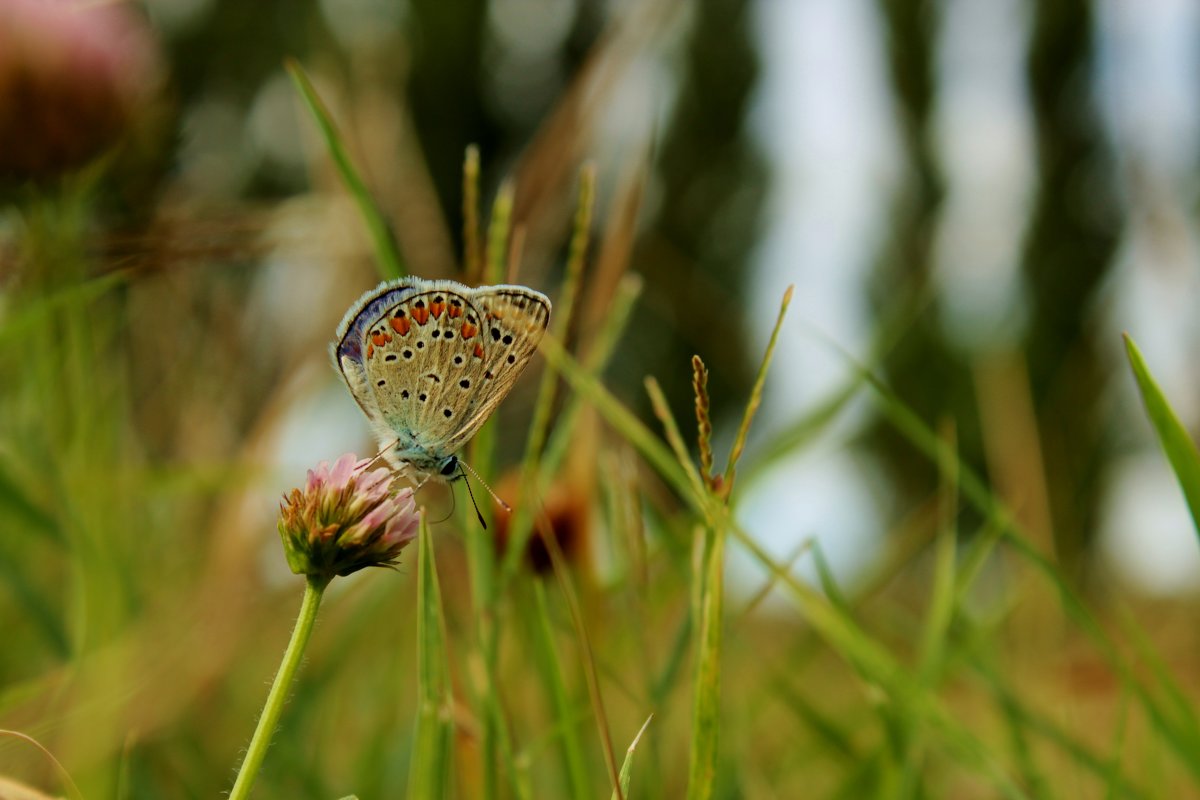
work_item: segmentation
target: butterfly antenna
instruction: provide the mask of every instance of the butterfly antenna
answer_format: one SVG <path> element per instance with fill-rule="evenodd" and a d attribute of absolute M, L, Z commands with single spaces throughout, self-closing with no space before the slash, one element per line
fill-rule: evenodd
<path fill-rule="evenodd" d="M 458 460 L 460 468 L 464 468 L 472 476 L 487 490 L 490 495 L 506 512 L 511 513 L 512 509 L 510 505 L 498 496 L 470 465 L 461 459 Z M 473 503 L 475 503 L 473 495 L 471 492 L 469 481 L 466 481 L 466 476 L 464 472 L 463 476 Z M 476 508 L 477 514 L 479 514 L 477 503 Z M 483 522 L 482 514 L 479 521 Z"/>
<path fill-rule="evenodd" d="M 463 478 L 467 490 L 478 519 L 484 530 L 487 530 L 487 526 L 483 516 L 475 500 L 466 473 L 461 469 L 462 463 L 460 460 L 460 474 Z"/>

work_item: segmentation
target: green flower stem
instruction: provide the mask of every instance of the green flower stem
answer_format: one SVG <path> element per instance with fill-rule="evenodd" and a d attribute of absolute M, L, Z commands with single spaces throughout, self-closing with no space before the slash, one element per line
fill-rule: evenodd
<path fill-rule="evenodd" d="M 248 796 L 266 753 L 283 708 L 287 695 L 313 628 L 321 600 L 329 579 L 324 577 L 308 576 L 301 608 L 291 637 L 234 785 L 229 796 L 229 800 L 245 800 Z"/>

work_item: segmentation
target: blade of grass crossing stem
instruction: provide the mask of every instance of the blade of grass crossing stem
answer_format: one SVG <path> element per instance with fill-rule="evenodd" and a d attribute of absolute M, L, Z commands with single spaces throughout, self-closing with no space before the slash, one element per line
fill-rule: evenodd
<path fill-rule="evenodd" d="M 1125 339 L 1127 353 L 1148 415 L 1163 449 L 1182 489 L 1196 529 L 1200 534 L 1200 455 L 1195 444 L 1171 407 L 1150 372 L 1139 350 L 1131 338 L 1126 334 Z"/>
<path fill-rule="evenodd" d="M 478 283 L 483 271 L 483 264 L 480 238 L 479 215 L 479 191 L 480 159 L 478 146 L 473 144 L 466 148 L 463 169 L 463 221 L 464 255 L 463 273 L 466 282 L 470 285 Z"/>
<path fill-rule="evenodd" d="M 489 223 L 486 258 L 483 278 L 485 284 L 497 284 L 502 282 L 509 253 L 509 240 L 511 233 L 511 217 L 514 199 L 514 188 L 509 180 L 501 184 L 494 200 Z"/>
<path fill-rule="evenodd" d="M 309 111 L 316 122 L 324 139 L 330 155 L 343 181 L 357 204 L 368 229 L 377 258 L 379 268 L 385 280 L 403 277 L 407 272 L 392 231 L 347 152 L 342 138 L 327 108 L 317 93 L 305 71 L 297 61 L 288 58 L 286 67 Z"/>
<path fill-rule="evenodd" d="M 450 699 L 445 633 L 440 588 L 426 514 L 422 508 L 419 531 L 417 581 L 417 669 L 419 706 L 411 767 L 409 793 L 411 797 L 438 798 L 447 796 L 452 728 L 449 721 Z"/>
<path fill-rule="evenodd" d="M 576 714 L 554 641 L 553 626 L 550 619 L 545 585 L 541 579 L 533 581 L 537 618 L 534 625 L 536 654 L 555 717 L 562 732 L 561 753 L 569 792 L 567 796 L 581 798 L 591 796 L 586 765 L 576 723 Z"/>
<path fill-rule="evenodd" d="M 709 800 L 713 797 L 717 768 L 720 720 L 720 665 L 723 609 L 724 537 L 720 531 L 707 528 L 704 532 L 704 548 L 700 573 L 695 578 L 700 582 L 699 619 L 696 641 L 696 667 L 694 676 L 693 715 L 689 765 L 688 800 Z"/>
<path fill-rule="evenodd" d="M 653 714 L 651 714 L 637 733 L 627 749 L 626 754 L 619 775 L 619 782 L 621 790 L 621 796 L 628 797 L 632 771 L 633 756 L 639 742 L 653 718 Z M 618 800 L 618 794 L 615 790 L 611 796 L 611 800 Z"/>
<path fill-rule="evenodd" d="M 733 446 L 730 453 L 725 473 L 723 491 L 727 498 L 731 492 L 736 474 L 736 466 L 744 448 L 751 424 L 761 402 L 762 391 L 782 325 L 793 294 L 794 286 L 790 286 L 785 290 L 778 316 L 762 361 Z"/>

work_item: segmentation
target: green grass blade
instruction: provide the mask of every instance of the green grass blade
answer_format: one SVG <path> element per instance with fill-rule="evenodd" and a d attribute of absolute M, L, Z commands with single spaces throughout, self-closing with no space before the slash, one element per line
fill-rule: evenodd
<path fill-rule="evenodd" d="M 702 511 L 706 501 L 694 496 L 691 483 L 671 451 L 631 412 L 612 396 L 595 375 L 589 372 L 572 357 L 555 337 L 545 336 L 540 344 L 541 350 L 551 367 L 560 372 L 567 381 L 596 408 L 612 427 L 638 450 L 663 477 L 667 479 L 684 495 L 689 498 L 695 508 Z"/>
<path fill-rule="evenodd" d="M 1186 727 L 1180 727 L 1176 719 L 1149 693 L 1107 632 L 1056 568 L 1024 534 L 1010 511 L 990 493 L 982 479 L 965 464 L 958 463 L 960 489 L 964 498 L 985 516 L 989 530 L 1005 542 L 1054 588 L 1064 611 L 1080 628 L 1114 669 L 1125 686 L 1131 690 L 1152 723 L 1184 765 L 1196 776 L 1200 776 L 1200 760 L 1194 756 L 1200 749 L 1200 740 Z M 879 405 L 884 415 L 897 430 L 940 469 L 950 468 L 957 458 L 953 451 L 946 449 L 933 431 L 878 378 L 864 370 L 864 375 L 879 397 Z M 960 581 L 959 594 L 968 588 Z M 850 356 L 846 355 L 847 360 L 862 369 Z M 966 561 L 971 564 L 975 559 L 969 554 Z"/>
<path fill-rule="evenodd" d="M 1200 452 L 1169 404 L 1150 372 L 1140 352 L 1130 336 L 1125 335 L 1126 351 L 1146 410 L 1157 436 L 1183 491 L 1194 525 L 1200 534 Z"/>
<path fill-rule="evenodd" d="M 487 284 L 498 284 L 503 282 L 509 255 L 509 243 L 511 235 L 511 218 L 514 202 L 514 189 L 511 181 L 505 181 L 500 187 L 494 199 L 488 229 L 486 253 L 483 281 Z"/>
<path fill-rule="evenodd" d="M 579 196 L 569 257 L 560 295 L 557 302 L 550 330 L 562 341 L 566 341 L 582 279 L 588 244 L 594 199 L 595 169 L 587 166 L 580 174 Z M 551 370 L 545 370 L 542 375 L 525 449 L 522 480 L 523 490 L 530 488 L 546 439 L 553 407 L 558 376 Z"/>
<path fill-rule="evenodd" d="M 727 508 L 711 502 L 711 496 L 696 497 L 689 480 L 668 447 L 659 440 L 593 376 L 589 374 L 550 336 L 541 345 L 548 361 L 650 464 L 701 516 L 718 515 L 721 527 L 729 530 L 754 559 L 775 575 L 799 604 L 807 619 L 824 641 L 854 665 L 866 678 L 880 687 L 895 701 L 918 715 L 943 738 L 941 744 L 970 766 L 987 775 L 999 793 L 1007 797 L 1026 796 L 974 736 L 925 691 L 888 652 L 848 618 L 841 614 L 820 594 L 804 584 L 778 563 L 744 530 L 728 514 Z"/>
<path fill-rule="evenodd" d="M 534 644 L 538 661 L 558 726 L 562 732 L 562 751 L 563 765 L 571 797 L 589 797 L 592 793 L 589 784 L 586 763 L 576 721 L 577 714 L 573 705 L 554 642 L 553 626 L 550 620 L 545 585 L 541 580 L 535 580 L 533 584 L 537 617 L 534 624 Z"/>
<path fill-rule="evenodd" d="M 936 685 L 948 647 L 947 640 L 956 605 L 956 551 L 957 533 L 956 529 L 958 484 L 957 459 L 941 475 L 941 489 L 939 501 L 939 523 L 934 548 L 935 566 L 933 586 L 920 651 L 920 676 L 930 688 Z M 954 446 L 948 441 L 947 446 Z"/>
<path fill-rule="evenodd" d="M 605 761 L 612 787 L 619 800 L 624 800 L 624 793 L 620 788 L 619 772 L 616 765 L 608 722 L 594 654 L 584 621 L 583 615 L 567 564 L 552 533 L 545 532 L 544 539 L 579 646 L 582 664 Z"/>
<path fill-rule="evenodd" d="M 478 283 L 482 274 L 483 264 L 479 222 L 479 192 L 480 158 L 478 146 L 473 144 L 468 146 L 465 153 L 463 169 L 463 223 L 464 257 L 463 272 L 465 281 L 472 285 Z"/>
<path fill-rule="evenodd" d="M 393 233 L 351 159 L 329 111 L 317 93 L 311 81 L 299 63 L 291 58 L 285 62 L 286 68 L 320 131 L 335 165 L 347 188 L 356 202 L 368 229 L 377 258 L 379 269 L 385 280 L 403 277 L 407 272 Z"/>
<path fill-rule="evenodd" d="M 419 705 L 411 765 L 409 792 L 411 797 L 438 798 L 447 796 L 451 759 L 452 729 L 449 719 L 451 704 L 441 593 L 426 515 L 422 508 L 418 545 L 417 588 L 417 672 Z"/>
<path fill-rule="evenodd" d="M 608 365 L 642 290 L 643 282 L 639 276 L 631 274 L 624 277 L 619 285 L 608 315 L 605 320 L 584 360 L 584 371 L 598 380 Z M 553 474 L 559 469 L 573 441 L 575 424 L 586 400 L 582 394 L 575 392 L 567 399 L 544 449 L 541 465 L 543 479 Z"/>
<path fill-rule="evenodd" d="M 778 316 L 762 361 L 733 446 L 730 453 L 724 477 L 724 492 L 727 497 L 732 491 L 737 465 L 743 451 L 753 419 L 761 402 L 762 391 L 780 331 L 789 305 L 793 295 L 794 286 L 789 286 L 784 294 Z"/>
<path fill-rule="evenodd" d="M 709 529 L 704 532 L 704 548 L 699 572 L 694 578 L 700 584 L 699 619 L 696 641 L 696 665 L 694 677 L 692 735 L 690 747 L 688 793 L 689 800 L 710 800 L 714 793 L 717 770 L 720 722 L 720 700 L 724 565 L 724 537 L 721 532 Z"/>
<path fill-rule="evenodd" d="M 637 733 L 627 749 L 625 757 L 620 770 L 619 779 L 622 797 L 628 797 L 632 771 L 633 755 L 642 737 L 655 715 L 651 714 Z M 618 800 L 618 794 L 615 790 L 611 796 L 611 800 Z M 579 798 L 583 795 L 574 795 Z"/>
<path fill-rule="evenodd" d="M 707 490 L 707 485 L 687 451 L 687 447 L 660 386 L 654 376 L 646 376 L 644 384 L 650 399 L 653 411 L 662 424 L 665 436 L 677 460 L 686 473 L 694 492 L 702 496 Z"/>

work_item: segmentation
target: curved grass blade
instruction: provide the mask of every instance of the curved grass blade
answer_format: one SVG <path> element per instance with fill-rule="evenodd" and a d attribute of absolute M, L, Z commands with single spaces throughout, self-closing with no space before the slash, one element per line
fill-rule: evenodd
<path fill-rule="evenodd" d="M 774 351 L 783 322 L 794 291 L 794 285 L 789 285 L 784 293 L 777 319 L 765 352 L 733 446 L 731 450 L 725 472 L 722 490 L 726 498 L 730 496 L 736 474 L 736 467 L 744 448 L 750 427 L 761 401 L 763 386 L 773 357 Z"/>
<path fill-rule="evenodd" d="M 285 62 L 285 66 L 307 107 L 319 127 L 331 157 L 348 190 L 354 198 L 368 228 L 382 276 L 387 280 L 405 276 L 407 272 L 393 233 L 348 154 L 334 121 L 299 62 L 289 58 Z"/>
<path fill-rule="evenodd" d="M 1124 337 L 1127 352 L 1146 410 L 1160 443 L 1181 486 L 1195 527 L 1200 534 L 1200 452 L 1169 404 L 1150 372 L 1139 350 L 1127 333 Z"/>

